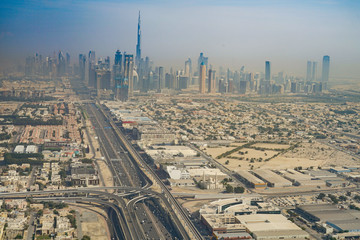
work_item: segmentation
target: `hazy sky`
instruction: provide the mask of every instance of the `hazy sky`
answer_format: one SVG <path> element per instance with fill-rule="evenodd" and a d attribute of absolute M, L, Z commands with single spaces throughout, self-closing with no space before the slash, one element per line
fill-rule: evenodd
<path fill-rule="evenodd" d="M 138 10 L 142 13 L 142 55 L 150 57 L 156 65 L 161 65 L 167 68 L 171 65 L 182 69 L 184 61 L 190 56 L 195 64 L 200 51 L 209 57 L 209 62 L 215 66 L 221 65 L 233 69 L 239 69 L 243 64 L 248 71 L 264 71 L 264 60 L 270 60 L 272 64 L 272 72 L 284 71 L 288 73 L 304 76 L 306 71 L 306 60 L 319 61 L 319 74 L 323 55 L 331 55 L 331 76 L 360 77 L 360 0 L 354 0 L 181 0 L 177 1 L 165 0 L 134 0 L 130 1 L 108 0 L 63 0 L 59 1 L 51 0 L 0 0 L 0 68 L 3 69 L 11 64 L 24 61 L 25 56 L 38 52 L 46 56 L 62 50 L 71 54 L 73 62 L 77 61 L 79 53 L 86 53 L 90 50 L 95 50 L 97 57 L 109 55 L 112 59 L 117 49 L 131 53 L 135 53 Z"/>

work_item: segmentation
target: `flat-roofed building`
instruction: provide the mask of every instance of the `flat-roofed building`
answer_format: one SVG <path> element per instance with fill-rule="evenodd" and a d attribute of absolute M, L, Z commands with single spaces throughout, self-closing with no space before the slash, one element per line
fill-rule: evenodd
<path fill-rule="evenodd" d="M 242 170 L 237 172 L 240 177 L 245 184 L 249 187 L 254 188 L 264 188 L 268 185 L 266 183 L 249 172 L 244 170 Z"/>
<path fill-rule="evenodd" d="M 24 152 L 29 153 L 37 153 L 38 151 L 38 147 L 35 145 L 29 145 L 26 147 L 26 151 Z"/>
<path fill-rule="evenodd" d="M 262 170 L 258 169 L 260 170 L 254 170 L 253 173 L 258 177 L 266 182 L 267 182 L 268 186 L 271 187 L 285 187 L 292 186 L 292 183 L 279 175 L 270 170 Z"/>
<path fill-rule="evenodd" d="M 134 134 L 139 141 L 144 145 L 165 144 L 170 144 L 174 143 L 175 139 L 175 134 L 168 131 L 158 126 L 154 125 L 144 125 L 138 127 L 134 130 Z"/>
<path fill-rule="evenodd" d="M 263 240 L 272 239 L 270 240 L 279 239 L 305 239 L 309 238 L 309 234 L 301 229 L 296 225 L 280 214 L 253 214 L 251 215 L 239 215 L 235 217 L 239 222 L 245 226 L 248 232 L 251 232 L 255 239 L 259 240 Z"/>
<path fill-rule="evenodd" d="M 293 169 L 288 169 L 286 170 L 282 170 L 278 171 L 284 178 L 290 181 L 296 186 L 324 186 L 326 185 L 325 181 L 321 180 L 315 179 L 309 175 L 305 174 L 304 174 Z"/>
<path fill-rule="evenodd" d="M 333 228 L 337 232 L 358 232 L 357 236 L 360 236 L 360 212 L 356 210 L 347 209 L 349 210 L 339 209 L 336 205 L 326 204 L 320 205 L 309 205 L 297 206 L 296 210 L 302 217 L 311 222 L 314 222 L 320 224 L 324 223 Z"/>
<path fill-rule="evenodd" d="M 335 178 L 338 176 L 334 173 L 332 173 L 328 171 L 324 170 L 313 170 L 309 171 L 307 170 L 305 171 L 304 172 L 304 173 L 309 175 L 313 177 L 313 178 L 317 178 L 321 179 L 326 178 Z"/>
<path fill-rule="evenodd" d="M 239 223 L 239 222 L 235 216 L 230 214 L 203 214 L 205 215 L 201 215 L 201 220 L 204 225 L 213 233 L 223 234 L 230 233 L 237 233 L 241 234 L 246 233 L 246 229 L 244 225 Z"/>
<path fill-rule="evenodd" d="M 17 145 L 14 150 L 14 153 L 24 153 L 25 149 L 26 148 L 22 145 Z"/>

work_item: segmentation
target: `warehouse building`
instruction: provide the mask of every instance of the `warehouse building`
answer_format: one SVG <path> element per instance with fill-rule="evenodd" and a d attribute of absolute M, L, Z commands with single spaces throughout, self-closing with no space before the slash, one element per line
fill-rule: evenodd
<path fill-rule="evenodd" d="M 296 210 L 302 217 L 311 222 L 321 224 L 325 223 L 329 226 L 333 228 L 335 232 L 357 232 L 360 237 L 360 211 L 354 210 L 346 210 L 337 208 L 336 205 L 324 204 L 322 205 L 311 205 L 297 206 Z"/>
<path fill-rule="evenodd" d="M 326 185 L 325 181 L 321 180 L 314 179 L 309 175 L 301 173 L 293 169 L 288 169 L 286 170 L 280 170 L 279 173 L 286 179 L 292 182 L 294 186 L 319 186 L 321 187 Z"/>
<path fill-rule="evenodd" d="M 309 234 L 301 229 L 296 225 L 280 214 L 256 214 L 254 215 L 240 215 L 235 217 L 239 223 L 243 224 L 246 228 L 247 232 L 250 232 L 256 240 L 265 240 L 272 239 L 270 240 L 279 239 L 305 239 L 309 238 Z"/>
<path fill-rule="evenodd" d="M 211 231 L 213 236 L 217 239 L 230 239 L 234 240 L 243 239 L 253 239 L 250 234 L 246 232 L 246 229 L 244 225 L 239 223 L 239 221 L 233 216 L 235 215 L 223 214 L 206 214 L 201 216 L 201 222 L 206 226 L 209 231 Z"/>
<path fill-rule="evenodd" d="M 270 170 L 262 170 L 258 169 L 260 170 L 254 170 L 253 172 L 255 175 L 256 176 L 266 182 L 269 187 L 285 187 L 292 186 L 292 183 L 279 175 Z"/>
<path fill-rule="evenodd" d="M 247 171 L 241 170 L 243 171 L 238 171 L 238 175 L 239 175 L 243 183 L 245 183 L 248 187 L 255 188 L 264 188 L 268 185 L 266 183 L 249 172 Z"/>

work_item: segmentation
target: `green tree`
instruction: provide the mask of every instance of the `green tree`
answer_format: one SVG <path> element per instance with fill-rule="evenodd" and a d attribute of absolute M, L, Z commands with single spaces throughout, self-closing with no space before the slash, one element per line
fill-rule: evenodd
<path fill-rule="evenodd" d="M 226 188 L 226 192 L 229 193 L 233 193 L 234 191 L 234 190 L 233 186 L 229 185 L 227 185 Z"/>
<path fill-rule="evenodd" d="M 245 190 L 244 187 L 238 186 L 234 188 L 234 192 L 237 193 L 244 193 Z"/>
<path fill-rule="evenodd" d="M 326 195 L 324 193 L 320 193 L 317 198 L 318 199 L 322 200 Z"/>

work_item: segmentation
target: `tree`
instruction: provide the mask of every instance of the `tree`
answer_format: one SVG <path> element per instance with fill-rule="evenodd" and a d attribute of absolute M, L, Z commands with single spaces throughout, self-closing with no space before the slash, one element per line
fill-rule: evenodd
<path fill-rule="evenodd" d="M 229 193 L 233 193 L 234 192 L 234 188 L 230 185 L 226 185 L 226 192 Z"/>
<path fill-rule="evenodd" d="M 81 240 L 90 240 L 91 239 L 88 235 L 84 235 Z"/>
<path fill-rule="evenodd" d="M 317 198 L 318 199 L 322 200 L 325 196 L 325 194 L 324 193 L 320 193 Z"/>
<path fill-rule="evenodd" d="M 238 186 L 234 188 L 234 192 L 237 193 L 244 193 L 245 190 L 244 187 L 240 186 Z"/>
<path fill-rule="evenodd" d="M 347 199 L 347 197 L 345 196 L 339 196 L 339 200 L 342 201 L 346 201 Z"/>

